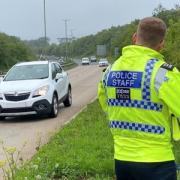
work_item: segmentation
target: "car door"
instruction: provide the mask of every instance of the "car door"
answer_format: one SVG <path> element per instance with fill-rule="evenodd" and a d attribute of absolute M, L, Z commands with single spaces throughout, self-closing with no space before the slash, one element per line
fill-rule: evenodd
<path fill-rule="evenodd" d="M 62 76 L 60 84 L 61 82 L 61 89 L 62 97 L 64 97 L 66 95 L 67 91 L 67 73 L 64 71 L 63 70 L 59 64 L 57 62 L 55 65 L 57 69 L 57 73 L 60 73 Z"/>
<path fill-rule="evenodd" d="M 62 83 L 62 78 L 56 79 L 56 76 L 58 72 L 58 70 L 54 62 L 53 64 L 52 62 L 51 66 L 52 78 L 55 90 L 57 91 L 58 95 L 58 99 L 60 100 L 63 96 L 63 94 L 61 90 L 63 88 L 62 85 L 61 81 Z"/>

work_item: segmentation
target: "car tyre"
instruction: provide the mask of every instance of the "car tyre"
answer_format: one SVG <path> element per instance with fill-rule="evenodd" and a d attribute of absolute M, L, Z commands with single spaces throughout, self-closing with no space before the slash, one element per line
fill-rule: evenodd
<path fill-rule="evenodd" d="M 72 97 L 71 88 L 68 88 L 68 93 L 66 98 L 63 103 L 65 107 L 70 107 L 72 104 Z"/>
<path fill-rule="evenodd" d="M 52 103 L 50 115 L 49 116 L 53 118 L 57 117 L 59 111 L 58 104 L 59 106 L 58 101 L 58 99 L 56 94 L 54 94 L 52 99 Z"/>
<path fill-rule="evenodd" d="M 0 120 L 4 120 L 6 118 L 4 116 L 0 116 Z"/>

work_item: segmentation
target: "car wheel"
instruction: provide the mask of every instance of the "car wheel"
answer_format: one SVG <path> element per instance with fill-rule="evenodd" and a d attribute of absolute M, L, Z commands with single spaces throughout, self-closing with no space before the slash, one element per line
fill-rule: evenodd
<path fill-rule="evenodd" d="M 54 94 L 52 100 L 52 105 L 50 115 L 50 117 L 54 118 L 57 117 L 59 111 L 58 104 L 58 99 L 56 94 Z"/>
<path fill-rule="evenodd" d="M 63 103 L 65 107 L 68 107 L 72 105 L 72 97 L 71 88 L 68 88 L 68 93 L 66 98 L 64 102 Z"/>
<path fill-rule="evenodd" d="M 0 116 L 0 120 L 4 120 L 6 118 L 4 116 Z"/>

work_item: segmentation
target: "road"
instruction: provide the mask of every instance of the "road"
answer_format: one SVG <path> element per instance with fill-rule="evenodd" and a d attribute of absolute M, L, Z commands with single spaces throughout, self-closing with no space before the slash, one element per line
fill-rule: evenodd
<path fill-rule="evenodd" d="M 22 151 L 23 159 L 27 159 L 31 158 L 36 151 L 37 144 L 43 144 L 47 142 L 50 137 L 66 123 L 70 121 L 77 113 L 91 101 L 96 97 L 97 93 L 97 85 L 100 78 L 102 69 L 95 65 L 88 66 L 79 66 L 75 68 L 68 71 L 68 72 L 72 86 L 72 91 L 73 103 L 71 107 L 67 108 L 60 104 L 60 111 L 58 117 L 53 119 L 46 118 L 42 118 L 26 117 L 6 119 L 6 120 L 0 122 L 0 137 L 4 142 L 5 146 L 14 146 L 19 150 L 26 141 L 26 146 Z M 3 152 L 0 150 L 0 159 L 4 158 Z"/>

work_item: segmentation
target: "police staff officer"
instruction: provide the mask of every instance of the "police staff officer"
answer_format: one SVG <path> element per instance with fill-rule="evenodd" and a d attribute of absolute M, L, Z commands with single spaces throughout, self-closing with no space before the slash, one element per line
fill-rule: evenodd
<path fill-rule="evenodd" d="M 180 101 L 178 101 L 180 94 L 180 75 L 175 67 L 164 62 L 164 58 L 160 51 L 164 46 L 164 40 L 166 32 L 166 25 L 161 19 L 153 17 L 149 17 L 141 20 L 138 26 L 137 31 L 132 37 L 134 45 L 124 47 L 122 51 L 122 55 L 112 66 L 108 67 L 103 76 L 102 80 L 99 84 L 98 93 L 99 100 L 103 110 L 106 112 L 109 119 L 109 125 L 113 136 L 114 144 L 114 154 L 116 175 L 118 180 L 176 180 L 176 170 L 172 148 L 171 137 L 173 132 L 173 135 L 177 140 L 180 136 L 178 129 L 178 119 L 180 116 Z M 177 131 L 172 132 L 173 128 Z"/>

